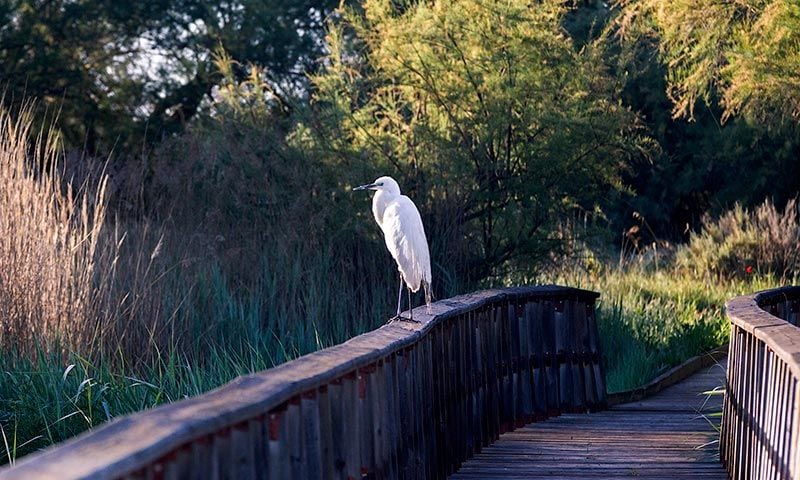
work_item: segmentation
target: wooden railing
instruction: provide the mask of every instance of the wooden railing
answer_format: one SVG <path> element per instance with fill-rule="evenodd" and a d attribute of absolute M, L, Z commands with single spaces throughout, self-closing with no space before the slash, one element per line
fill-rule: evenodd
<path fill-rule="evenodd" d="M 597 293 L 564 287 L 546 286 L 492 290 L 436 302 L 430 315 L 418 307 L 413 316 L 422 323 L 395 322 L 340 344 L 257 374 L 246 376 L 204 395 L 112 421 L 80 437 L 21 460 L 15 467 L 0 472 L 0 479 L 141 478 L 323 479 L 336 478 L 443 478 L 502 433 L 532 421 L 567 412 L 595 410 L 605 407 L 606 395 L 594 309 Z"/>
<path fill-rule="evenodd" d="M 727 378 L 720 444 L 720 456 L 732 479 L 800 479 L 800 330 L 797 326 L 800 307 L 800 287 L 787 287 L 735 298 L 727 303 L 727 312 L 732 324 Z"/>

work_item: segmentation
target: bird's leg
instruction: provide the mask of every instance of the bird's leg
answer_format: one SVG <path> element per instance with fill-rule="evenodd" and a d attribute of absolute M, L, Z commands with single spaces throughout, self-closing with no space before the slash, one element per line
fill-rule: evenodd
<path fill-rule="evenodd" d="M 408 287 L 409 307 L 410 318 L 407 319 L 403 317 L 399 317 L 400 320 L 411 321 L 409 322 L 418 323 L 422 323 L 418 320 L 414 320 L 413 317 L 413 306 L 411 300 L 412 291 Z"/>
<path fill-rule="evenodd" d="M 388 320 L 387 324 L 390 323 L 395 320 L 401 319 L 400 313 L 401 313 L 402 292 L 403 290 L 403 280 L 402 275 L 401 273 L 399 277 L 400 281 L 398 299 L 397 311 L 395 316 Z"/>
<path fill-rule="evenodd" d="M 411 295 L 412 293 L 410 288 L 408 288 L 408 303 L 409 307 L 410 319 L 413 323 L 413 307 Z"/>
<path fill-rule="evenodd" d="M 396 315 L 399 319 L 401 312 L 402 293 L 403 289 L 403 278 L 400 274 L 399 279 L 398 302 Z"/>

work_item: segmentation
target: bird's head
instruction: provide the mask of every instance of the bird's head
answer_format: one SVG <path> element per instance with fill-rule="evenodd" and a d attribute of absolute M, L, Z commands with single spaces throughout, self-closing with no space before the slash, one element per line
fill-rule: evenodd
<path fill-rule="evenodd" d="M 388 176 L 382 176 L 375 180 L 373 183 L 362 185 L 353 189 L 353 191 L 371 190 L 382 191 L 393 194 L 398 195 L 400 194 L 400 189 L 398 183 L 392 178 Z"/>

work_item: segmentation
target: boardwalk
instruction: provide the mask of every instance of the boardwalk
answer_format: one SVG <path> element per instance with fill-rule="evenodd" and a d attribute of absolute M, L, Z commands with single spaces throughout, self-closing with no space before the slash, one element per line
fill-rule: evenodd
<path fill-rule="evenodd" d="M 560 286 L 534 286 L 482 291 L 436 302 L 429 313 L 422 307 L 413 313 L 420 323 L 396 322 L 263 372 L 242 377 L 206 394 L 117 419 L 60 445 L 26 457 L 11 468 L 0 468 L 0 480 L 67 479 L 128 480 L 226 478 L 241 480 L 288 480 L 374 478 L 406 480 L 485 479 L 726 479 L 718 451 L 732 479 L 800 480 L 800 287 L 787 287 L 735 298 L 725 305 L 733 326 L 729 348 L 698 357 L 660 376 L 643 389 L 607 396 L 594 306 L 597 293 Z M 721 396 L 705 397 L 701 392 L 727 384 L 720 447 L 707 415 L 720 411 Z M 701 367 L 723 357 L 729 351 L 727 381 L 722 366 Z M 513 427 L 549 415 L 550 419 L 499 436 Z M 478 445 L 490 445 L 474 458 Z M 645 400 L 621 404 L 620 398 Z M 566 413 L 597 410 L 591 415 Z"/>
<path fill-rule="evenodd" d="M 727 479 L 726 471 L 719 462 L 717 432 L 708 422 L 718 423 L 718 419 L 701 415 L 722 410 L 722 395 L 707 397 L 698 393 L 724 385 L 725 372 L 720 364 L 698 373 L 646 400 L 619 405 L 606 412 L 590 414 L 567 414 L 502 435 L 499 440 L 465 463 L 457 473 L 451 476 L 451 480 L 500 479 L 618 479 L 627 478 L 650 479 Z"/>

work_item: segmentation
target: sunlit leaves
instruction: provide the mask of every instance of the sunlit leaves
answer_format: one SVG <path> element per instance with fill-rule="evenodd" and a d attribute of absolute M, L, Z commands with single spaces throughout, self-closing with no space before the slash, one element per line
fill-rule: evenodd
<path fill-rule="evenodd" d="M 560 1 L 499 1 L 399 2 L 368 0 L 361 9 L 343 11 L 343 21 L 331 25 L 330 54 L 326 59 L 327 71 L 314 79 L 317 112 L 336 133 L 329 135 L 336 151 L 351 165 L 359 158 L 366 159 L 372 171 L 395 175 L 412 188 L 427 214 L 449 229 L 439 235 L 440 241 L 466 242 L 470 257 L 480 275 L 517 258 L 531 265 L 554 245 L 550 232 L 558 218 L 578 212 L 594 212 L 598 197 L 619 186 L 618 174 L 631 156 L 640 154 L 635 115 L 622 106 L 599 53 L 590 46 L 578 51 L 562 26 L 567 4 Z"/>
<path fill-rule="evenodd" d="M 723 119 L 739 114 L 752 121 L 760 122 L 772 127 L 795 125 L 800 121 L 800 4 L 792 0 L 744 0 L 734 1 L 698 0 L 676 0 L 668 2 L 657 0 L 625 0 L 618 2 L 623 12 L 616 22 L 620 33 L 638 42 L 639 36 L 649 31 L 658 37 L 663 62 L 668 66 L 668 92 L 674 103 L 674 116 L 693 118 L 695 105 L 701 100 L 710 103 L 718 99 L 723 108 Z"/>

